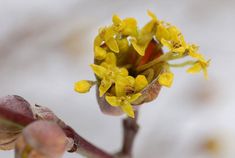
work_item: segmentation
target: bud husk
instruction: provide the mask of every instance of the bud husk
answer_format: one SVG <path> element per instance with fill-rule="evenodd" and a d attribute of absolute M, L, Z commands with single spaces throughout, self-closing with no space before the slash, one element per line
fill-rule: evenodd
<path fill-rule="evenodd" d="M 0 118 L 0 150 L 10 150 L 14 148 L 15 142 L 17 138 L 21 133 L 22 131 L 22 127 L 15 123 L 7 120 L 3 118 Z M 25 100 L 22 97 L 14 95 L 10 96 L 11 95 L 0 98 L 0 107 L 13 112 L 16 113 L 17 113 L 33 118 L 33 113 L 31 109 L 30 104 Z"/>

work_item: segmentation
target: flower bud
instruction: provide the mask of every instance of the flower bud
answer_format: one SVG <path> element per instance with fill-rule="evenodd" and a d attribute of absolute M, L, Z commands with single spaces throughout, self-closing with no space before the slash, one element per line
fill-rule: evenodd
<path fill-rule="evenodd" d="M 14 148 L 15 142 L 15 141 L 21 132 L 22 131 L 22 127 L 13 122 L 11 122 L 3 118 L 2 119 L 0 114 L 0 149 L 3 150 L 9 150 Z M 18 113 L 28 117 L 33 118 L 33 113 L 32 111 L 29 103 L 21 97 L 20 96 L 12 95 L 13 96 L 8 96 L 0 98 L 0 108 L 3 109 L 14 112 L 14 113 Z"/>
<path fill-rule="evenodd" d="M 75 90 L 77 92 L 81 93 L 85 93 L 89 92 L 90 88 L 95 84 L 90 81 L 84 80 L 82 80 L 75 83 L 74 91 Z"/>
<path fill-rule="evenodd" d="M 69 142 L 68 139 L 61 128 L 56 124 L 52 122 L 44 121 L 36 121 L 31 124 L 24 129 L 16 144 L 15 155 L 16 158 L 26 157 L 29 158 L 58 158 L 62 157 L 62 156 L 67 149 L 67 146 Z"/>

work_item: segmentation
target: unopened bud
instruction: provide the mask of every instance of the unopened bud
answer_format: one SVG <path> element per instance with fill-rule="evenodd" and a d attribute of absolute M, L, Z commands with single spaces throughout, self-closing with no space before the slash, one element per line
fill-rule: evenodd
<path fill-rule="evenodd" d="M 62 157 L 62 156 L 67 149 L 69 143 L 68 139 L 61 128 L 55 123 L 47 121 L 36 121 L 31 124 L 24 129 L 16 144 L 15 155 L 16 158 L 22 158 L 23 156 L 29 158 L 58 158 Z"/>
<path fill-rule="evenodd" d="M 95 84 L 93 82 L 85 80 L 82 80 L 77 82 L 76 81 L 74 89 L 76 92 L 83 93 L 89 92 L 90 88 Z"/>
<path fill-rule="evenodd" d="M 21 132 L 23 128 L 16 123 L 6 119 L 0 115 L 0 149 L 3 150 L 9 150 L 14 148 L 15 142 L 15 141 Z M 21 97 L 19 96 L 11 95 L 13 96 L 7 96 L 0 98 L 0 108 L 15 113 L 21 114 L 27 117 L 33 118 L 33 114 L 29 103 Z"/>

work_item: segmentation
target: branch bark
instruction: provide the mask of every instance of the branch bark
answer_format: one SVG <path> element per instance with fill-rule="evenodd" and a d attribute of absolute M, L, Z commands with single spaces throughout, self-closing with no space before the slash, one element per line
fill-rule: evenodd
<path fill-rule="evenodd" d="M 126 158 L 132 158 L 132 151 L 134 143 L 135 137 L 136 139 L 136 134 L 137 134 L 139 129 L 139 125 L 137 123 L 138 115 L 138 111 L 136 111 L 134 119 L 128 117 L 123 120 L 123 145 L 121 150 L 117 155 L 117 157 Z"/>

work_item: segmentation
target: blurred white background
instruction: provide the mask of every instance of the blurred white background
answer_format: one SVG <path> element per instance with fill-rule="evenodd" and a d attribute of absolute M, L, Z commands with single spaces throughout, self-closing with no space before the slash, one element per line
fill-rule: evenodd
<path fill-rule="evenodd" d="M 149 20 L 146 13 L 147 9 L 155 12 L 159 19 L 163 19 L 179 27 L 185 36 L 186 40 L 200 45 L 200 49 L 207 57 L 212 59 L 209 71 L 209 81 L 205 81 L 202 74 L 196 75 L 185 74 L 185 70 L 175 70 L 175 79 L 173 87 L 169 89 L 163 88 L 157 100 L 149 104 L 144 105 L 141 110 L 140 121 L 141 129 L 137 138 L 134 150 L 135 158 L 235 158 L 235 152 L 235 104 L 234 89 L 235 65 L 234 40 L 235 34 L 234 30 L 235 26 L 235 0 L 229 0 L 138 0 L 121 0 L 117 1 L 103 0 L 69 0 L 65 1 L 59 0 L 24 0 L 20 1 L 14 0 L 0 0 L 0 96 L 15 94 L 22 96 L 33 104 L 45 105 L 49 107 L 64 120 L 73 127 L 83 136 L 92 142 L 108 151 L 115 152 L 121 147 L 122 134 L 120 118 L 103 115 L 98 109 L 93 88 L 90 93 L 82 95 L 73 92 L 73 83 L 78 80 L 85 79 L 94 79 L 94 76 L 88 65 L 93 61 L 92 43 L 99 27 L 110 23 L 113 12 L 123 17 L 137 17 L 140 27 Z M 0 157 L 13 158 L 13 151 L 7 152 L 0 151 Z M 64 158 L 79 158 L 77 154 L 65 154 Z"/>

